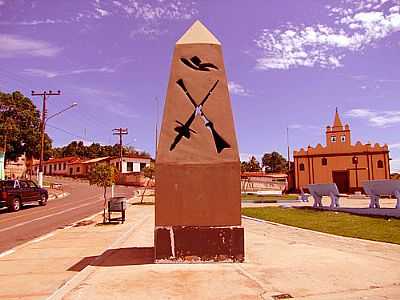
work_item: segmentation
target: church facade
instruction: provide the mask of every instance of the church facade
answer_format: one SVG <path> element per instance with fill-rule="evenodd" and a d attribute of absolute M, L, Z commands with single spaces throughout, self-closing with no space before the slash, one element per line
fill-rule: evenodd
<path fill-rule="evenodd" d="M 362 182 L 369 180 L 390 178 L 389 153 L 388 146 L 376 144 L 375 145 L 358 143 L 351 144 L 351 132 L 348 124 L 343 126 L 337 110 L 336 110 L 334 122 L 333 126 L 327 126 L 326 131 L 326 147 L 319 144 L 315 147 L 308 146 L 308 149 L 302 149 L 293 152 L 295 172 L 295 181 L 296 191 L 309 184 L 324 183 L 335 183 L 341 193 L 351 193 L 362 190 Z"/>

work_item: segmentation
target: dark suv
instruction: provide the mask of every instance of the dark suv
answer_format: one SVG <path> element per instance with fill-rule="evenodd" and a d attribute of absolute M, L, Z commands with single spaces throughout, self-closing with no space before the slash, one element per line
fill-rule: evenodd
<path fill-rule="evenodd" d="M 0 207 L 7 207 L 11 211 L 17 211 L 25 204 L 34 202 L 38 203 L 43 206 L 47 204 L 48 194 L 47 190 L 39 187 L 33 181 L 27 180 L 5 180 L 0 182 Z"/>

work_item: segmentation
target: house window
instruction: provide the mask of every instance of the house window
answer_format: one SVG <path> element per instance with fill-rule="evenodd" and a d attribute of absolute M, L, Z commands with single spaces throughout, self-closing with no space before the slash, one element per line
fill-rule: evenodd
<path fill-rule="evenodd" d="M 66 170 L 66 163 L 64 161 L 63 166 L 63 170 Z"/>
<path fill-rule="evenodd" d="M 146 167 L 146 163 L 140 163 L 140 171 L 144 170 L 142 169 Z"/>
<path fill-rule="evenodd" d="M 61 170 L 62 169 L 61 164 L 60 162 L 59 164 L 59 170 Z"/>
<path fill-rule="evenodd" d="M 304 171 L 305 169 L 305 167 L 303 163 L 302 163 L 299 165 L 300 171 Z"/>
<path fill-rule="evenodd" d="M 377 167 L 379 168 L 383 168 L 383 161 L 382 160 L 378 160 L 377 163 Z"/>
<path fill-rule="evenodd" d="M 346 142 L 346 136 L 344 135 L 341 136 L 341 141 L 342 143 Z"/>
<path fill-rule="evenodd" d="M 77 173 L 80 173 L 80 167 L 77 167 L 76 170 Z"/>
<path fill-rule="evenodd" d="M 331 142 L 334 143 L 336 142 L 336 137 L 337 136 L 333 135 L 331 137 Z"/>
<path fill-rule="evenodd" d="M 327 158 L 322 158 L 321 162 L 323 166 L 326 166 L 327 164 Z"/>
<path fill-rule="evenodd" d="M 127 172 L 133 172 L 133 162 L 127 162 Z"/>

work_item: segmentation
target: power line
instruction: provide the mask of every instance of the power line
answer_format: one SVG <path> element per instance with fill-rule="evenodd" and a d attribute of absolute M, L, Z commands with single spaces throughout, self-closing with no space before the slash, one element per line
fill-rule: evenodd
<path fill-rule="evenodd" d="M 48 126 L 52 128 L 63 132 L 75 138 L 86 141 L 87 140 L 101 144 L 108 144 L 99 140 L 94 136 L 88 139 L 85 138 L 77 134 L 64 129 L 53 125 L 47 124 Z"/>

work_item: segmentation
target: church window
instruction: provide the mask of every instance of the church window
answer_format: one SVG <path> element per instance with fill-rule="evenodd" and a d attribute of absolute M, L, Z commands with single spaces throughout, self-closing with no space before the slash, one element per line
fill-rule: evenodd
<path fill-rule="evenodd" d="M 299 165 L 300 171 L 304 171 L 305 169 L 305 167 L 303 163 L 302 163 Z"/>
<path fill-rule="evenodd" d="M 321 162 L 323 166 L 326 166 L 327 164 L 327 158 L 322 158 Z"/>
<path fill-rule="evenodd" d="M 333 135 L 331 137 L 331 142 L 334 143 L 336 142 L 336 137 L 337 136 Z"/>
<path fill-rule="evenodd" d="M 341 141 L 342 143 L 346 142 L 346 136 L 344 135 L 341 136 Z"/>
<path fill-rule="evenodd" d="M 378 168 L 383 168 L 383 161 L 382 160 L 378 160 L 377 165 Z"/>

